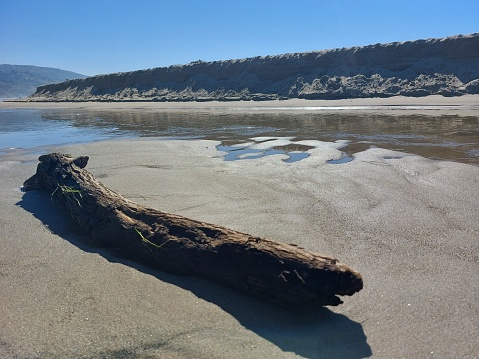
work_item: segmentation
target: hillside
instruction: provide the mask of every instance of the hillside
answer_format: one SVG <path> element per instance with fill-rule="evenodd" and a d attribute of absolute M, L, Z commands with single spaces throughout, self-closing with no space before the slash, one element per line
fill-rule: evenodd
<path fill-rule="evenodd" d="M 14 98 L 31 95 L 35 92 L 38 86 L 54 83 L 62 82 L 68 79 L 75 79 L 84 78 L 87 76 L 72 72 L 53 68 L 24 65 L 16 65 L 0 64 L 0 98 Z"/>
<path fill-rule="evenodd" d="M 450 96 L 479 93 L 479 33 L 470 35 L 459 35 L 441 39 L 432 39 L 378 44 L 367 46 L 231 60 L 208 62 L 198 61 L 188 64 L 130 72 L 95 76 L 80 80 L 70 80 L 62 83 L 40 86 L 29 101 L 211 101 L 284 99 L 289 98 L 326 99 L 404 96 L 423 96 L 435 94 Z"/>

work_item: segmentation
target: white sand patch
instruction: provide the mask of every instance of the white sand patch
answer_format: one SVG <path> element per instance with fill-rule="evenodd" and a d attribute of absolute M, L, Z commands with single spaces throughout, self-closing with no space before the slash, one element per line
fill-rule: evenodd
<path fill-rule="evenodd" d="M 281 138 L 272 139 L 262 142 L 258 143 L 258 142 L 251 146 L 250 147 L 250 148 L 255 149 L 269 149 L 275 147 L 287 146 L 288 145 L 292 143 L 290 138 L 285 138 L 281 137 Z"/>

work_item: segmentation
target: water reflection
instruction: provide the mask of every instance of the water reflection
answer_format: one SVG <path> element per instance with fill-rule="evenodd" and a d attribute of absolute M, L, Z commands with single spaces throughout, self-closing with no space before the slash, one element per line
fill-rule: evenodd
<path fill-rule="evenodd" d="M 52 110 L 35 111 L 16 110 L 1 110 L 0 115 L 0 148 L 8 147 L 3 144 L 4 135 L 13 132 L 19 133 L 16 145 L 11 147 L 27 147 L 26 138 L 21 138 L 21 134 L 35 129 L 36 133 L 55 132 L 49 137 L 59 136 L 64 140 L 88 141 L 121 136 L 158 136 L 172 138 L 197 138 L 219 140 L 224 147 L 233 141 L 237 143 L 246 142 L 251 138 L 259 136 L 288 137 L 295 141 L 308 140 L 316 140 L 332 142 L 340 140 L 348 140 L 350 144 L 342 149 L 350 157 L 355 153 L 373 146 L 412 153 L 434 159 L 445 159 L 479 165 L 479 117 L 475 116 L 413 114 L 406 112 L 392 114 L 336 111 L 332 112 L 317 111 L 313 112 L 239 113 L 191 112 L 153 112 L 120 110 L 116 111 Z M 23 121 L 8 121 L 12 116 Z M 56 141 L 52 137 L 44 141 Z M 65 129 L 68 134 L 65 139 Z"/>
<path fill-rule="evenodd" d="M 287 157 L 281 160 L 287 163 L 291 163 L 299 161 L 306 158 L 310 156 L 310 154 L 306 152 L 306 149 L 301 150 L 291 151 L 287 149 L 272 148 L 260 149 L 253 148 L 248 145 L 234 145 L 228 146 L 223 144 L 216 146 L 217 150 L 223 152 L 227 153 L 224 157 L 224 161 L 231 161 L 247 159 L 255 159 L 278 154 L 286 155 Z"/>
<path fill-rule="evenodd" d="M 355 158 L 352 156 L 344 156 L 339 159 L 336 159 L 328 160 L 327 163 L 332 164 L 341 164 L 350 162 Z"/>
<path fill-rule="evenodd" d="M 16 109 L 14 110 L 0 110 L 0 151 L 12 148 L 31 148 L 45 145 L 88 142 L 99 140 L 108 139 L 114 136 L 128 136 L 127 132 L 121 131 L 112 126 L 108 127 L 98 128 L 94 126 L 79 126 L 76 122 L 71 120 L 72 114 L 64 115 L 58 112 L 54 119 L 50 117 L 45 117 L 43 111 L 35 110 Z"/>

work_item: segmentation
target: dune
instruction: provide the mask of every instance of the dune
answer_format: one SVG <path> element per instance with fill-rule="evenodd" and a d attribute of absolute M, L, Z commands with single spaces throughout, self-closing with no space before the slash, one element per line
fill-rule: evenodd
<path fill-rule="evenodd" d="M 421 97 L 430 95 L 457 96 L 479 93 L 479 33 L 467 35 L 459 35 L 438 39 L 428 39 L 380 44 L 358 47 L 335 49 L 207 62 L 199 60 L 185 65 L 178 65 L 121 73 L 108 74 L 37 87 L 37 91 L 24 101 L 113 101 L 117 102 L 146 101 L 164 102 L 187 101 L 260 101 L 292 99 L 328 100 L 335 99 L 387 97 L 396 96 Z"/>

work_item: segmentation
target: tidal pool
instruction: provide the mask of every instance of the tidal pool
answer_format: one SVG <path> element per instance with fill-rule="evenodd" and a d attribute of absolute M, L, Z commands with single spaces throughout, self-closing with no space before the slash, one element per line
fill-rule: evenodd
<path fill-rule="evenodd" d="M 411 111 L 393 111 L 389 114 L 351 110 L 332 111 L 318 110 L 306 112 L 285 111 L 267 112 L 263 111 L 243 113 L 237 111 L 207 112 L 168 111 L 114 110 L 110 111 L 50 109 L 46 110 L 16 109 L 0 109 L 0 151 L 12 148 L 32 148 L 45 145 L 88 142 L 106 139 L 160 136 L 165 139 L 208 139 L 220 141 L 218 148 L 221 152 L 233 144 L 240 145 L 258 137 L 289 138 L 293 142 L 312 140 L 328 142 L 345 141 L 343 158 L 339 160 L 344 162 L 353 158 L 354 154 L 373 146 L 416 154 L 433 159 L 448 160 L 479 165 L 479 116 L 455 114 L 439 114 L 435 111 L 430 114 L 418 114 Z M 225 160 L 240 159 L 254 159 L 265 155 L 276 154 L 286 154 L 290 163 L 308 157 L 307 148 L 294 149 L 275 146 L 270 149 L 251 148 L 252 152 L 239 152 L 236 148 L 226 151 Z"/>

